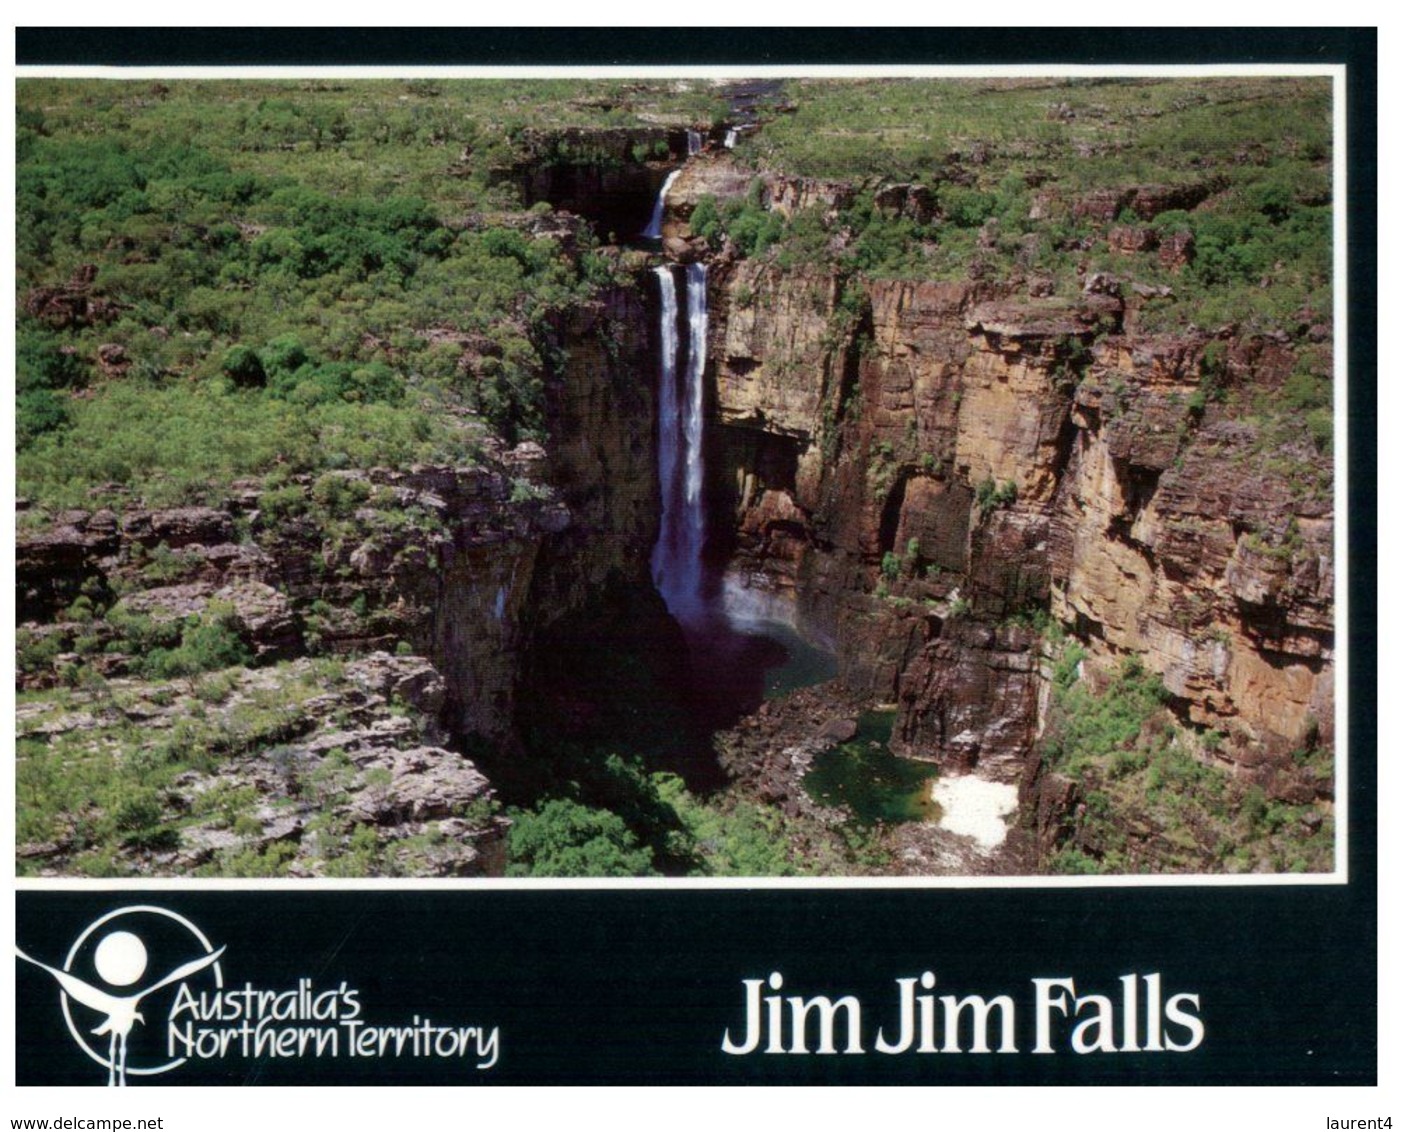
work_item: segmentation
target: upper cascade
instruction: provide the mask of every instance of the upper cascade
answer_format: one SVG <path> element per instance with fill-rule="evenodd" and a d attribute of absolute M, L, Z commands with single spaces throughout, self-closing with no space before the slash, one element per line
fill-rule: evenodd
<path fill-rule="evenodd" d="M 646 239 L 660 239 L 666 196 L 670 188 L 682 170 L 676 169 L 669 173 L 659 191 L 648 223 L 641 233 L 642 237 Z"/>

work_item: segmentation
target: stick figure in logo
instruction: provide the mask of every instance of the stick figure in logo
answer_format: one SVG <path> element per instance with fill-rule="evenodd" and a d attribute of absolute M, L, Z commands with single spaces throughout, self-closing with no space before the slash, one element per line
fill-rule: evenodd
<path fill-rule="evenodd" d="M 59 984 L 65 993 L 91 1009 L 106 1015 L 105 1020 L 89 1032 L 96 1035 L 109 1034 L 108 1068 L 109 1076 L 108 1085 L 126 1086 L 127 1038 L 136 1022 L 146 1020 L 136 1008 L 142 999 L 162 988 L 191 976 L 215 963 L 226 950 L 221 948 L 183 964 L 137 994 L 119 996 L 102 990 L 69 973 L 38 961 L 16 948 L 19 957 L 49 973 Z M 147 951 L 140 938 L 127 931 L 114 931 L 105 936 L 97 946 L 93 959 L 98 975 L 112 986 L 130 986 L 142 977 L 147 967 Z"/>

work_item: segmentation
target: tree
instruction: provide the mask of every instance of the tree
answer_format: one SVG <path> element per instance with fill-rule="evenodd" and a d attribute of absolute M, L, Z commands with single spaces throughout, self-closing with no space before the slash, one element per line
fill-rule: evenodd
<path fill-rule="evenodd" d="M 259 388 L 266 384 L 267 376 L 262 362 L 257 352 L 245 345 L 234 345 L 225 353 L 222 363 L 222 371 L 238 386 L 248 388 Z"/>
<path fill-rule="evenodd" d="M 622 818 L 606 810 L 594 809 L 568 799 L 553 799 L 539 804 L 535 810 L 515 812 L 509 839 L 511 859 L 507 873 L 513 876 L 628 876 L 657 875 L 649 851 L 641 846 Z"/>

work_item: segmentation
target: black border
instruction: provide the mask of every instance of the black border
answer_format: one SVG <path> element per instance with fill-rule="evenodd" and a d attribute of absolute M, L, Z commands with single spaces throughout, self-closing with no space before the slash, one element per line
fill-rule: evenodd
<path fill-rule="evenodd" d="M 1009 28 L 1005 29 L 873 28 L 635 28 L 16 28 L 16 62 L 22 65 L 70 64 L 130 66 L 261 65 L 501 65 L 676 65 L 697 66 L 834 63 L 875 65 L 1000 63 L 1189 64 L 1216 61 L 1247 63 L 1346 63 L 1373 66 L 1376 35 L 1374 28 Z"/>

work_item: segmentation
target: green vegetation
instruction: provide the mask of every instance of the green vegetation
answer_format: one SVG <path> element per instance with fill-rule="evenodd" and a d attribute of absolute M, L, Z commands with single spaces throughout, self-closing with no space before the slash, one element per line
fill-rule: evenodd
<path fill-rule="evenodd" d="M 992 478 L 986 478 L 977 485 L 976 494 L 976 504 L 982 518 L 986 517 L 994 510 L 1012 505 L 1017 500 L 1017 485 L 1012 481 L 1005 481 L 998 483 Z"/>
<path fill-rule="evenodd" d="M 323 727 L 348 723 L 338 705 L 365 704 L 365 692 L 336 660 L 301 661 L 252 672 L 237 667 L 143 683 L 89 675 L 79 688 L 23 693 L 18 697 L 19 739 L 16 763 L 18 870 L 24 876 L 42 865 L 80 876 L 130 876 L 170 870 L 175 850 L 196 861 L 196 875 L 246 877 L 284 876 L 295 861 L 328 876 L 434 876 L 442 862 L 452 866 L 454 849 L 436 822 L 410 834 L 369 823 L 354 810 L 358 796 L 376 804 L 392 786 L 392 774 L 382 766 L 361 770 L 342 747 L 316 754 L 299 745 Z M 498 810 L 495 803 L 482 798 L 453 813 L 470 830 L 488 829 Z M 422 720 L 411 712 L 398 712 L 410 725 L 405 742 L 422 742 Z"/>
<path fill-rule="evenodd" d="M 532 811 L 513 811 L 510 844 L 512 859 L 508 872 L 514 876 L 588 877 L 595 876 L 640 876 L 654 874 L 650 856 L 619 816 L 607 810 L 593 809 L 566 799 L 551 799 L 541 803 Z"/>
<path fill-rule="evenodd" d="M 953 161 L 990 166 L 993 183 L 1009 168 L 1045 171 L 1077 188 L 1095 188 L 1119 181 L 1166 179 L 1167 174 L 1191 175 L 1207 166 L 1257 163 L 1272 149 L 1304 163 L 1318 162 L 1330 154 L 1329 81 L 1305 79 L 1233 78 L 1220 80 L 1055 78 L 1018 80 L 992 79 L 932 82 L 916 79 L 792 80 L 787 89 L 796 113 L 776 117 L 738 151 L 763 165 L 801 175 L 825 178 L 879 176 L 894 180 L 932 180 Z"/>
<path fill-rule="evenodd" d="M 211 602 L 201 614 L 176 622 L 158 623 L 145 616 L 111 617 L 121 636 L 113 643 L 113 650 L 133 653 L 133 671 L 150 678 L 166 680 L 252 663 L 252 654 L 240 639 L 234 607 L 225 603 Z"/>
<path fill-rule="evenodd" d="M 605 112 L 570 110 L 572 84 L 192 83 L 151 89 L 139 83 L 21 81 L 17 142 L 18 286 L 24 306 L 17 329 L 18 472 L 21 492 L 47 504 L 72 505 L 95 485 L 118 481 L 158 504 L 198 498 L 207 488 L 284 465 L 299 470 L 467 458 L 477 435 L 473 419 L 510 439 L 541 432 L 543 381 L 558 362 L 552 327 L 555 314 L 616 279 L 587 229 L 565 241 L 534 231 L 538 217 L 501 212 L 516 202 L 492 174 L 528 121 L 600 120 Z M 463 151 L 473 155 L 453 176 L 448 166 Z M 660 86 L 657 99 L 687 104 Z"/>
<path fill-rule="evenodd" d="M 1048 862 L 1054 872 L 1107 873 L 1229 871 L 1302 872 L 1327 871 L 1332 867 L 1334 827 L 1329 807 L 1314 803 L 1295 805 L 1270 800 L 1260 786 L 1249 784 L 1215 764 L 1213 756 L 1225 740 L 1218 731 L 1196 732 L 1178 724 L 1165 707 L 1169 697 L 1159 679 L 1129 659 L 1099 693 L 1078 675 L 1083 650 L 1066 642 L 1054 668 L 1054 700 L 1043 748 L 1044 764 L 1078 782 L 1083 797 L 1075 830 Z M 1305 782 L 1326 785 L 1332 778 L 1330 755 L 1306 749 L 1297 758 Z"/>
<path fill-rule="evenodd" d="M 666 773 L 654 776 L 661 798 L 675 810 L 680 827 L 680 841 L 687 845 L 692 859 L 691 875 L 742 877 L 803 875 L 813 869 L 791 845 L 797 823 L 773 809 L 740 799 L 700 799 L 686 790 L 680 778 Z"/>
<path fill-rule="evenodd" d="M 188 680 L 139 685 L 109 682 L 92 672 L 78 688 L 19 695 L 19 735 L 16 768 L 16 842 L 57 845 L 72 872 L 89 875 L 125 875 L 139 873 L 145 853 L 177 848 L 183 828 L 215 820 L 231 827 L 256 802 L 252 789 L 217 785 L 196 795 L 194 803 L 182 803 L 178 780 L 189 772 L 212 777 L 224 763 L 285 743 L 314 724 L 304 706 L 334 685 L 341 667 L 334 662 L 302 662 L 269 670 L 268 678 L 244 683 L 238 670 L 217 673 L 198 683 Z M 216 652 L 228 643 L 207 630 L 220 624 L 217 617 L 184 628 L 181 648 L 205 661 L 213 656 L 203 648 L 211 639 Z M 18 866 L 22 875 L 28 868 L 23 854 Z M 168 658 L 151 667 L 175 666 Z"/>
<path fill-rule="evenodd" d="M 828 259 L 877 277 L 960 278 L 1033 270 L 1051 277 L 1067 296 L 1084 271 L 1110 271 L 1171 292 L 1145 303 L 1144 329 L 1237 324 L 1256 331 L 1295 330 L 1304 308 L 1328 318 L 1331 265 L 1329 83 L 1310 79 L 1237 78 L 1187 83 L 1177 80 L 976 80 L 932 83 L 916 80 L 793 81 L 788 92 L 798 109 L 769 123 L 737 151 L 760 171 L 844 181 L 857 187 L 851 201 L 832 210 L 802 211 L 783 224 L 763 209 L 759 189 L 742 202 L 701 202 L 702 233 L 715 240 L 725 230 L 745 255 L 773 254 L 797 263 Z M 1155 243 L 1132 255 L 1112 253 L 1105 240 L 1108 225 L 1077 210 L 1078 201 L 1095 191 L 1125 191 L 1139 185 L 1205 188 L 1194 195 L 1205 199 L 1190 211 L 1160 205 L 1143 215 L 1128 206 L 1112 223 L 1149 226 L 1158 241 L 1188 235 L 1192 245 L 1185 270 L 1161 263 Z M 876 207 L 875 186 L 894 183 L 917 185 L 929 194 L 931 219 L 922 223 L 896 206 Z"/>
<path fill-rule="evenodd" d="M 91 399 L 73 402 L 66 410 L 70 427 L 35 438 L 16 458 L 21 492 L 52 506 L 72 506 L 90 502 L 89 491 L 110 483 L 125 485 L 153 506 L 222 499 L 222 487 L 238 477 L 276 469 L 311 471 L 326 467 L 408 464 L 416 460 L 469 460 L 478 434 L 423 410 L 377 405 L 326 404 L 303 407 L 283 402 L 265 392 L 243 393 L 207 385 L 157 385 L 140 382 L 113 383 Z"/>
<path fill-rule="evenodd" d="M 705 796 L 689 790 L 678 775 L 665 771 L 648 772 L 641 760 L 577 749 L 558 765 L 571 767 L 574 779 L 530 807 L 508 809 L 513 825 L 509 837 L 509 876 L 788 876 L 859 871 L 870 862 L 876 847 L 862 831 L 847 831 L 851 836 L 839 837 L 814 819 L 787 816 L 781 811 L 745 800 L 729 792 Z"/>
<path fill-rule="evenodd" d="M 718 248 L 724 236 L 746 257 L 757 258 L 772 250 L 780 267 L 793 268 L 829 262 L 842 269 L 862 271 L 869 276 L 879 278 L 963 276 L 966 259 L 973 246 L 973 236 L 941 233 L 935 224 L 922 225 L 876 208 L 872 190 L 861 190 L 854 201 L 831 216 L 823 206 L 800 209 L 788 218 L 769 208 L 762 179 L 756 179 L 745 198 L 733 198 L 719 204 L 711 196 L 703 196 L 690 219 L 690 230 Z M 835 247 L 835 235 L 846 235 L 841 247 Z"/>

